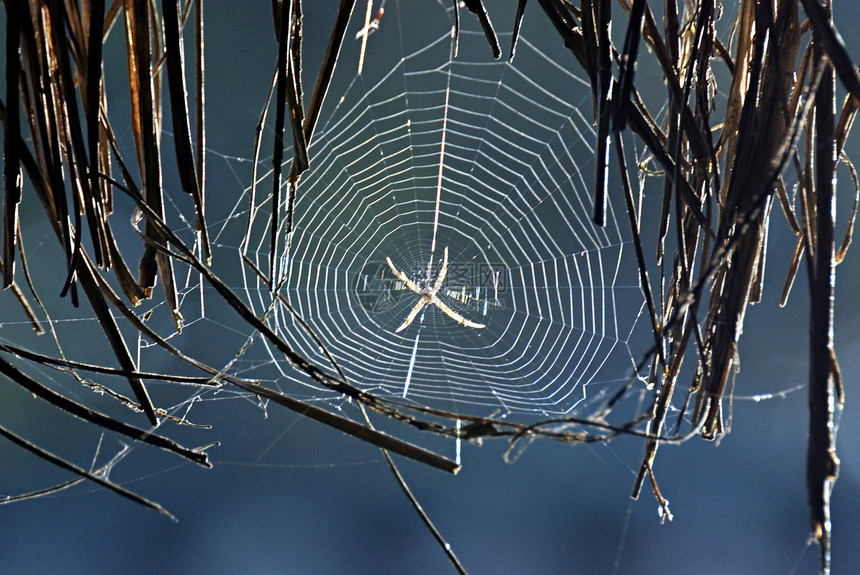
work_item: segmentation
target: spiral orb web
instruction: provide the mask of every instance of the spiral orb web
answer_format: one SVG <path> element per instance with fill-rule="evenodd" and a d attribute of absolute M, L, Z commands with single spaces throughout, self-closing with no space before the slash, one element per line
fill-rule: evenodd
<path fill-rule="evenodd" d="M 286 240 L 279 229 L 280 294 L 314 330 L 353 385 L 374 393 L 441 408 L 479 413 L 504 412 L 570 413 L 581 402 L 630 376 L 632 361 L 628 342 L 643 308 L 632 247 L 610 204 L 604 229 L 592 224 L 593 134 L 589 85 L 566 69 L 573 57 L 562 51 L 551 30 L 547 47 L 520 37 L 515 62 L 491 60 L 487 42 L 474 17 L 462 13 L 457 56 L 453 56 L 452 13 L 432 4 L 420 14 L 389 3 L 378 31 L 369 38 L 364 72 L 355 74 L 359 41 L 346 46 L 310 149 L 311 167 L 302 177 L 296 196 L 291 233 Z M 296 350 L 322 367 L 330 365 L 320 348 L 250 270 L 244 271 L 249 301 Z M 253 209 L 248 231 L 249 257 L 260 270 L 269 270 L 270 205 L 260 199 Z M 281 367 L 284 378 L 310 385 L 299 372 Z M 448 258 L 443 284 L 435 290 L 447 248 Z M 407 327 L 398 330 L 421 301 L 425 304 Z M 469 327 L 457 317 L 485 327 Z M 503 46 L 511 37 L 500 35 Z"/>

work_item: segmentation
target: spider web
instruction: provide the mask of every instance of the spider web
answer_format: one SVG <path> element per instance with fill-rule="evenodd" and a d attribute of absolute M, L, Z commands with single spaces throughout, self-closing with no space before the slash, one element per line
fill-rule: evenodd
<path fill-rule="evenodd" d="M 452 35 L 453 13 L 438 6 L 405 9 L 389 5 L 376 33 L 370 36 L 363 73 L 357 74 L 358 40 L 342 52 L 334 82 L 309 151 L 311 166 L 297 186 L 291 231 L 286 229 L 287 189 L 282 190 L 274 295 L 263 275 L 270 269 L 271 216 L 270 175 L 263 175 L 254 195 L 249 188 L 234 213 L 249 209 L 243 250 L 251 264 L 242 268 L 242 292 L 256 313 L 298 352 L 319 366 L 330 366 L 330 359 L 286 307 L 286 301 L 310 325 L 352 385 L 375 394 L 456 412 L 569 414 L 591 397 L 601 398 L 629 379 L 632 364 L 631 335 L 643 309 L 632 246 L 610 203 L 605 228 L 593 225 L 592 155 L 591 97 L 587 82 L 559 64 L 570 59 L 556 42 L 543 46 L 520 37 L 514 63 L 492 60 L 487 42 L 474 17 L 463 11 L 457 45 Z M 265 359 L 245 354 L 232 365 L 244 376 L 272 380 L 286 392 L 292 383 L 311 385 L 304 373 L 290 367 L 261 339 Z M 445 249 L 448 253 L 447 275 L 436 296 L 456 314 L 485 328 L 463 326 L 435 304 L 425 305 L 409 326 L 397 331 L 421 297 L 396 277 L 386 260 L 428 294 L 439 276 Z M 313 388 L 310 397 L 326 397 L 324 390 Z M 262 375 L 273 366 L 278 370 L 276 377 Z M 501 44 L 510 44 L 510 35 L 501 35 Z"/>
<path fill-rule="evenodd" d="M 605 228 L 593 225 L 591 97 L 587 82 L 564 67 L 571 58 L 547 28 L 543 43 L 521 36 L 514 62 L 495 61 L 475 18 L 463 10 L 455 54 L 452 9 L 433 4 L 407 10 L 390 1 L 377 31 L 369 37 L 363 73 L 357 74 L 360 40 L 347 40 L 309 151 L 311 168 L 303 174 L 296 193 L 291 230 L 286 230 L 286 188 L 282 188 L 274 288 L 269 280 L 271 228 L 271 159 L 259 161 L 257 188 L 250 186 L 252 159 L 210 151 L 210 167 L 217 177 L 232 169 L 236 183 L 215 180 L 221 196 L 207 207 L 213 250 L 212 270 L 297 354 L 330 373 L 339 368 L 352 386 L 394 402 L 480 416 L 589 414 L 635 375 L 633 340 L 643 309 L 632 245 L 610 198 Z M 179 361 L 135 323 L 139 321 L 184 355 L 232 375 L 357 419 L 363 417 L 345 396 L 312 380 L 242 318 L 197 272 L 176 261 L 178 300 L 184 323 L 180 334 L 160 292 L 115 319 L 141 372 L 204 377 L 193 364 Z M 37 322 L 51 334 L 34 338 L 32 323 L 7 289 L 0 343 L 95 366 L 115 366 L 100 323 L 91 309 L 73 307 L 67 299 L 47 299 Z M 66 396 L 124 418 L 128 383 L 121 377 L 30 364 L 39 379 Z M 196 405 L 240 398 L 259 403 L 257 395 L 228 385 L 193 388 L 155 379 L 148 382 L 156 405 L 180 422 L 195 417 Z M 23 230 L 34 285 L 59 290 L 56 271 L 65 266 L 32 202 L 22 206 Z M 166 219 L 180 240 L 191 247 L 197 239 L 191 198 L 165 187 Z M 395 276 L 386 259 L 422 290 L 432 290 L 448 252 L 446 278 L 435 296 L 456 314 L 485 328 L 462 326 L 436 304 L 426 305 L 406 328 L 397 331 L 421 297 Z M 112 219 L 119 250 L 131 260 L 143 251 L 139 235 L 124 220 L 141 220 L 132 201 L 118 195 Z M 166 162 L 164 182 L 177 181 Z M 349 33 L 353 35 L 363 27 L 355 17 Z M 500 34 L 501 45 L 510 45 L 510 34 Z M 118 294 L 115 278 L 104 276 Z"/>

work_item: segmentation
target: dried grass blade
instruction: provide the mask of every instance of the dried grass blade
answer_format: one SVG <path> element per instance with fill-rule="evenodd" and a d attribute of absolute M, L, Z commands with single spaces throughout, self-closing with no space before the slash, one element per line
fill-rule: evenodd
<path fill-rule="evenodd" d="M 265 104 L 262 109 L 260 115 L 256 128 L 256 133 L 254 143 L 254 149 L 252 159 L 252 167 L 250 191 L 248 201 L 248 209 L 245 234 L 241 242 L 241 251 L 244 256 L 247 252 L 251 238 L 252 226 L 259 208 L 257 201 L 257 186 L 259 182 L 258 173 L 260 162 L 260 156 L 262 147 L 263 131 L 267 118 L 277 80 L 277 69 L 272 77 L 265 100 Z"/>
<path fill-rule="evenodd" d="M 36 334 L 40 335 L 44 333 L 44 331 L 31 305 L 26 296 L 22 291 L 16 281 L 14 281 L 4 289 L 9 289 L 14 293 L 15 297 L 29 320 Z M 5 266 L 2 260 L 0 260 L 0 272 L 5 273 Z"/>
<path fill-rule="evenodd" d="M 91 409 L 68 398 L 50 389 L 22 372 L 4 358 L 0 356 L 0 372 L 11 380 L 39 398 L 64 411 L 83 420 L 124 436 L 171 452 L 205 467 L 211 467 L 206 453 L 201 451 L 184 447 L 170 439 L 156 434 L 151 431 L 138 428 Z M 0 346 L 3 351 L 10 353 L 6 346 Z"/>
<path fill-rule="evenodd" d="M 387 434 L 370 428 L 357 422 L 303 402 L 294 399 L 281 393 L 251 382 L 233 381 L 233 385 L 252 393 L 271 400 L 299 414 L 323 423 L 370 444 L 450 473 L 456 474 L 460 470 L 460 465 L 451 460 L 420 447 Z"/>
<path fill-rule="evenodd" d="M 628 109 L 627 124 L 636 135 L 640 137 L 651 153 L 667 174 L 676 174 L 676 163 L 683 162 L 683 158 L 674 158 L 666 148 L 666 136 L 656 128 L 654 124 L 647 119 L 638 106 Z M 680 201 L 684 202 L 686 209 L 690 211 L 702 227 L 710 231 L 709 223 L 700 206 L 700 201 L 687 179 L 683 178 L 672 182 L 676 188 Z M 615 92 L 612 97 L 615 99 Z"/>
<path fill-rule="evenodd" d="M 760 303 L 762 297 L 764 285 L 764 280 L 767 252 L 770 213 L 772 209 L 773 202 L 768 202 L 767 206 L 763 213 L 763 221 L 761 227 L 761 239 L 759 243 L 759 249 L 756 258 L 756 263 L 751 276 L 750 284 L 750 290 L 747 303 L 752 304 Z"/>
<path fill-rule="evenodd" d="M 62 137 L 73 201 L 74 231 L 74 241 L 71 262 L 61 295 L 65 294 L 74 278 L 75 262 L 79 258 L 84 234 L 81 223 L 81 215 L 85 214 L 96 261 L 100 266 L 104 265 L 104 217 L 98 201 L 98 193 L 91 189 L 91 173 L 97 161 L 96 157 L 88 157 L 75 87 L 88 85 L 84 73 L 87 65 L 83 62 L 86 43 L 79 21 L 75 14 L 66 12 L 63 4 L 56 4 L 49 10 L 57 70 L 57 82 L 56 113 Z M 72 68 L 69 51 L 74 51 L 77 74 Z M 65 24 L 70 21 L 71 45 L 65 33 Z M 89 103 L 89 98 L 85 96 L 84 104 Z"/>
<path fill-rule="evenodd" d="M 843 240 L 836 254 L 835 261 L 837 265 L 842 262 L 852 241 L 853 233 L 858 212 L 858 204 L 860 204 L 860 183 L 857 172 L 853 164 L 849 159 L 846 154 L 842 153 L 842 160 L 848 168 L 851 176 L 855 192 L 852 208 L 847 225 Z"/>
<path fill-rule="evenodd" d="M 800 0 L 810 20 L 817 43 L 823 48 L 834 67 L 841 81 L 845 87 L 854 98 L 860 99 L 860 74 L 848 53 L 847 48 L 841 36 L 834 26 L 832 15 L 828 15 L 828 10 L 816 0 Z"/>
<path fill-rule="evenodd" d="M 116 243 L 112 233 L 108 233 L 107 238 L 108 253 L 113 265 L 112 270 L 119 284 L 120 288 L 131 303 L 136 306 L 140 304 L 144 297 L 143 291 L 128 267 L 126 262 Z"/>
<path fill-rule="evenodd" d="M 153 72 L 152 62 L 153 50 L 158 49 L 157 34 L 151 34 L 151 30 L 156 30 L 156 16 L 151 12 L 149 3 L 125 0 L 125 13 L 130 85 L 132 85 L 133 119 L 140 124 L 135 129 L 141 180 L 145 200 L 159 218 L 164 219 L 159 141 L 160 125 L 160 86 L 157 74 Z M 182 317 L 180 313 L 172 263 L 166 256 L 157 254 L 151 247 L 147 247 L 140 262 L 140 283 L 146 297 L 150 297 L 158 274 L 162 280 L 162 290 L 178 331 L 182 330 Z M 150 243 L 160 243 L 160 237 L 156 226 L 147 218 L 144 235 Z"/>
<path fill-rule="evenodd" d="M 202 253 L 205 260 L 211 260 L 211 251 L 205 219 L 204 208 L 204 200 L 195 168 L 195 160 L 191 142 L 191 134 L 188 120 L 189 112 L 186 96 L 187 92 L 185 78 L 184 47 L 180 33 L 178 8 L 176 0 L 169 0 L 163 3 L 164 16 L 165 50 L 168 78 L 168 90 L 170 97 L 171 114 L 178 170 L 182 189 L 193 198 L 195 206 L 195 228 L 199 237 Z"/>
<path fill-rule="evenodd" d="M 779 305 L 780 307 L 784 307 L 787 303 L 789 296 L 795 280 L 804 251 L 805 245 L 805 240 L 803 236 L 799 236 L 797 244 L 784 282 Z"/>
<path fill-rule="evenodd" d="M 735 18 L 736 40 L 734 67 L 726 105 L 722 133 L 717 150 L 732 149 L 738 133 L 738 125 L 747 92 L 748 73 L 752 48 L 751 32 L 753 19 L 753 2 L 743 1 Z M 723 178 L 723 187 L 726 188 L 731 178 L 732 166 L 729 162 Z"/>
<path fill-rule="evenodd" d="M 619 132 L 623 130 L 626 124 L 627 108 L 632 105 L 631 96 L 633 88 L 638 52 L 641 36 L 646 0 L 633 0 L 632 6 L 625 35 L 625 39 L 621 54 L 621 68 L 619 78 L 619 91 L 620 99 L 616 106 L 613 121 L 613 130 Z"/>
<path fill-rule="evenodd" d="M 641 238 L 638 214 L 635 204 L 630 183 L 625 151 L 622 139 L 618 134 L 615 142 L 616 152 L 618 159 L 629 222 L 636 254 L 639 274 L 640 287 L 645 298 L 650 318 L 656 354 L 663 365 L 665 365 L 665 356 L 663 352 L 662 339 L 663 328 L 658 317 L 647 269 Z"/>
<path fill-rule="evenodd" d="M 848 96 L 844 103 L 836 129 L 837 147 L 837 152 L 841 153 L 857 113 L 860 108 L 860 99 L 853 96 Z"/>
<path fill-rule="evenodd" d="M 374 0 L 367 0 L 367 4 L 363 26 L 360 33 L 361 39 L 361 43 L 359 51 L 359 59 L 357 72 L 360 76 L 363 72 L 365 58 L 368 39 L 372 31 L 371 26 L 371 20 L 373 8 Z M 378 21 L 376 21 L 377 27 L 378 25 Z"/>
<path fill-rule="evenodd" d="M 494 59 L 499 59 L 501 55 L 501 50 L 499 42 L 482 0 L 465 0 L 465 5 L 468 10 L 477 16 L 487 40 L 490 46 Z"/>
<path fill-rule="evenodd" d="M 605 223 L 605 215 L 608 201 L 606 190 L 608 185 L 609 171 L 610 136 L 610 124 L 612 104 L 610 100 L 613 83 L 610 54 L 611 50 L 609 35 L 609 29 L 611 21 L 611 8 L 608 0 L 600 0 L 597 4 L 595 25 L 597 65 L 596 77 L 597 81 L 595 88 L 597 112 L 597 132 L 595 178 L 595 192 L 593 220 L 596 225 L 603 227 Z"/>
<path fill-rule="evenodd" d="M 783 179 L 781 178 L 776 182 L 775 191 L 784 215 L 791 229 L 795 234 L 799 234 L 801 231 L 801 227 L 787 194 Z"/>
<path fill-rule="evenodd" d="M 25 493 L 4 496 L 0 501 L 0 505 L 24 501 L 37 498 L 59 492 L 81 483 L 86 479 L 83 477 L 77 477 L 77 478 L 42 489 Z M 104 466 L 97 471 L 97 474 L 103 473 Z"/>
<path fill-rule="evenodd" d="M 124 10 L 126 31 L 126 40 L 132 119 L 131 125 L 133 133 L 142 187 L 144 196 L 157 213 L 161 213 L 160 206 L 156 204 L 148 191 L 153 184 L 152 179 L 158 177 L 158 164 L 154 161 L 154 119 L 150 65 L 149 36 L 146 17 L 137 15 L 136 3 L 131 0 L 125 0 Z M 155 283 L 154 252 L 145 255 L 141 263 L 141 271 L 140 284 L 148 298 L 151 294 L 151 290 Z M 146 3 L 140 8 L 145 10 Z M 138 29 L 142 24 L 144 29 Z"/>
<path fill-rule="evenodd" d="M 54 34 L 52 30 L 51 16 L 46 7 L 35 7 L 39 11 L 34 23 L 35 27 L 24 32 L 23 36 L 35 38 L 39 43 L 39 47 L 33 46 L 34 57 L 40 58 L 38 64 L 31 66 L 29 71 L 37 73 L 29 79 L 34 99 L 28 103 L 36 106 L 35 110 L 42 114 L 33 114 L 34 120 L 41 124 L 39 133 L 45 137 L 37 148 L 42 154 L 41 160 L 48 184 L 47 189 L 50 195 L 46 200 L 46 207 L 52 222 L 56 222 L 60 229 L 61 243 L 66 257 L 67 273 L 71 274 L 74 249 L 73 244 L 73 235 L 69 219 L 70 214 L 66 197 L 62 158 L 60 152 L 67 152 L 68 148 L 63 138 L 62 123 L 63 95 L 58 83 L 58 52 L 54 44 Z M 73 305 L 78 306 L 78 296 L 76 286 L 67 282 L 71 287 L 70 297 Z M 78 221 L 77 210 L 73 211 Z"/>
<path fill-rule="evenodd" d="M 73 46 L 75 58 L 76 62 L 80 62 L 80 58 L 84 56 L 87 52 L 86 34 L 83 21 L 82 16 L 78 2 L 64 2 L 65 16 L 69 32 L 69 36 Z"/>
<path fill-rule="evenodd" d="M 815 195 L 811 220 L 815 222 L 814 249 L 807 261 L 810 296 L 810 321 L 809 430 L 807 455 L 806 486 L 812 533 L 819 545 L 819 568 L 822 573 L 830 573 L 831 530 L 830 495 L 839 472 L 839 460 L 836 454 L 836 413 L 842 409 L 833 343 L 833 301 L 835 289 L 835 260 L 834 239 L 836 147 L 834 109 L 834 73 L 828 65 L 815 94 L 814 122 L 816 142 L 815 155 Z M 824 34 L 816 25 L 813 41 L 815 48 L 815 60 L 822 63 L 825 59 L 826 38 L 822 43 Z"/>
<path fill-rule="evenodd" d="M 20 57 L 21 21 L 24 15 L 18 2 L 13 1 L 6 4 L 7 26 L 5 44 L 6 48 L 5 63 L 6 100 L 9 112 L 5 114 L 4 163 L 3 171 L 4 185 L 4 197 L 3 216 L 4 224 L 3 247 L 3 271 L 2 288 L 8 288 L 14 284 L 15 247 L 18 225 L 18 208 L 21 200 L 22 188 L 19 145 L 21 141 L 19 79 L 21 67 Z"/>
<path fill-rule="evenodd" d="M 411 490 L 387 450 L 383 449 L 382 452 L 391 471 L 413 508 L 439 545 L 448 558 L 453 567 L 462 575 L 466 575 L 467 572 L 452 549 L 450 544 L 446 541 L 428 515 L 424 510 Z"/>
<path fill-rule="evenodd" d="M 113 26 L 119 18 L 119 14 L 123 6 L 125 0 L 113 0 L 113 1 L 108 9 L 104 24 L 103 35 L 103 42 L 107 39 Z"/>
<path fill-rule="evenodd" d="M 308 143 L 303 127 L 304 117 L 303 91 L 301 74 L 302 66 L 302 23 L 301 2 L 293 2 L 293 8 L 294 12 L 292 21 L 291 42 L 288 60 L 288 80 L 286 84 L 286 102 L 290 112 L 290 124 L 293 137 L 294 152 L 293 163 L 291 167 L 290 179 L 294 181 L 304 172 L 308 169 L 309 163 L 307 147 Z M 288 232 L 292 229 L 290 221 L 287 228 Z M 292 212 L 288 209 L 288 217 L 292 217 Z"/>
<path fill-rule="evenodd" d="M 329 87 L 346 31 L 346 27 L 355 4 L 355 0 L 342 0 L 310 101 L 307 114 L 303 113 L 303 89 L 301 83 L 301 47 L 302 29 L 301 2 L 292 2 L 293 27 L 291 31 L 293 35 L 289 66 L 289 83 L 287 87 L 288 102 L 290 106 L 295 150 L 288 183 L 287 214 L 286 234 L 292 231 L 293 210 L 298 179 L 308 166 L 307 147 L 311 141 L 321 108 Z M 273 247 L 276 230 L 273 224 Z M 274 274 L 271 283 L 274 287 Z M 279 83 L 279 95 L 282 90 Z"/>
<path fill-rule="evenodd" d="M 59 492 L 81 483 L 87 479 L 84 477 L 78 477 L 62 483 L 56 484 L 50 487 L 29 492 L 4 497 L 0 502 L 0 505 L 32 499 Z M 125 445 L 112 458 L 97 469 L 94 474 L 98 476 L 107 476 L 111 469 L 129 453 L 129 446 Z"/>
<path fill-rule="evenodd" d="M 112 168 L 110 160 L 110 145 L 108 140 L 109 126 L 107 98 L 103 89 L 100 95 L 99 147 L 98 145 L 98 161 L 99 189 L 100 194 L 105 216 L 110 215 L 113 211 L 113 195 L 109 181 L 112 173 Z"/>
<path fill-rule="evenodd" d="M 86 259 L 80 259 L 77 274 L 89 301 L 99 321 L 99 325 L 105 334 L 114 353 L 123 369 L 130 372 L 136 372 L 137 370 L 124 339 L 108 306 L 98 289 L 94 278 L 97 274 Z M 158 419 L 152 402 L 143 381 L 136 377 L 129 377 L 128 381 L 142 409 L 153 425 L 158 425 Z"/>
<path fill-rule="evenodd" d="M 580 27 L 582 40 L 583 58 L 580 63 L 589 75 L 591 83 L 594 112 L 594 116 L 598 118 L 598 94 L 597 90 L 599 85 L 597 77 L 598 61 L 598 49 L 597 28 L 599 19 L 596 13 L 595 1 L 601 0 L 580 0 Z M 555 13 L 562 16 L 564 22 L 574 30 L 574 20 L 566 7 L 557 0 L 552 0 Z"/>
<path fill-rule="evenodd" d="M 102 46 L 102 33 L 104 25 L 104 0 L 93 0 L 89 14 L 89 24 L 87 50 L 85 110 L 87 127 L 89 191 L 92 204 L 98 208 L 99 222 L 99 230 L 103 233 L 98 253 L 104 266 L 109 266 L 111 261 L 108 245 L 113 239 L 107 226 L 106 214 L 110 211 L 103 205 L 107 197 L 104 193 L 104 187 L 99 175 L 102 169 L 110 170 L 104 161 L 105 146 L 98 147 L 104 141 L 100 118 L 100 103 L 104 97 L 101 87 Z"/>
<path fill-rule="evenodd" d="M 123 302 L 101 275 L 94 276 L 94 278 L 102 294 L 111 305 L 124 316 L 133 327 L 145 337 L 181 361 L 208 374 L 212 380 L 227 379 L 220 370 L 202 363 L 184 354 L 151 328 L 127 306 Z M 147 379 L 145 372 L 128 372 L 123 370 L 122 374 L 133 375 L 140 373 L 141 379 Z"/>
<path fill-rule="evenodd" d="M 297 187 L 300 176 L 309 166 L 307 147 L 308 143 L 305 137 L 303 126 L 304 119 L 303 98 L 303 89 L 301 80 L 302 44 L 302 23 L 301 2 L 296 2 L 292 5 L 294 12 L 293 17 L 292 38 L 288 66 L 287 91 L 287 102 L 290 112 L 290 122 L 293 138 L 294 153 L 287 188 L 286 215 L 286 223 L 285 234 L 291 234 L 293 227 L 293 215 L 296 198 Z"/>
<path fill-rule="evenodd" d="M 0 426 L 0 434 L 21 447 L 58 467 L 65 469 L 105 487 L 134 502 L 167 515 L 171 520 L 176 521 L 175 517 L 168 511 L 160 505 L 136 494 L 111 481 L 89 472 L 41 448 Z"/>
<path fill-rule="evenodd" d="M 339 54 L 345 35 L 350 16 L 356 0 L 342 0 L 339 8 L 322 63 L 303 123 L 304 147 L 310 145 L 317 121 L 334 72 Z M 294 164 L 291 169 L 289 193 L 294 194 L 288 200 L 287 214 L 290 225 L 292 218 L 292 206 L 295 200 L 295 186 L 301 173 L 298 169 L 301 165 Z M 277 220 L 273 215 L 272 228 L 272 249 L 270 265 L 271 282 L 273 286 L 277 284 L 274 272 L 276 267 L 275 252 L 278 231 Z M 279 96 L 286 87 L 286 54 L 279 51 L 279 76 L 283 65 L 284 76 L 282 85 L 280 75 L 278 82 L 279 103 L 278 114 L 280 114 L 284 99 Z M 276 165 L 276 176 L 274 180 L 273 199 L 279 199 L 280 167 Z M 295 70 L 300 70 L 300 53 L 293 51 L 293 57 Z M 283 136 L 283 123 L 276 121 L 276 138 Z M 296 103 L 301 104 L 301 91 L 300 84 L 296 83 L 297 92 Z M 295 6 L 289 13 L 300 16 L 300 6 Z M 300 36 L 301 30 L 300 22 L 296 22 L 295 30 Z M 282 35 L 286 29 L 286 23 L 280 21 Z M 273 205 L 273 214 L 278 210 L 277 201 Z M 299 81 L 299 74 L 295 73 L 295 82 Z M 285 42 L 282 37 L 278 41 Z M 292 0 L 291 4 L 298 1 Z M 300 50 L 296 45 L 295 50 Z"/>
<path fill-rule="evenodd" d="M 143 379 L 199 386 L 216 387 L 221 385 L 211 376 L 185 376 L 148 372 L 130 372 L 120 369 L 48 356 L 8 344 L 0 343 L 0 350 L 42 365 L 65 368 L 121 377 L 135 377 Z"/>
<path fill-rule="evenodd" d="M 341 0 L 323 60 L 308 106 L 303 125 L 306 143 L 310 144 L 322 107 L 324 100 L 329 88 L 346 32 L 349 19 L 355 4 L 355 0 Z"/>
<path fill-rule="evenodd" d="M 513 30 L 510 49 L 509 62 L 513 62 L 516 51 L 516 47 L 519 37 L 524 14 L 524 12 L 527 0 L 518 0 L 517 8 Z"/>
<path fill-rule="evenodd" d="M 293 3 L 298 0 L 289 0 L 289 4 L 285 7 L 282 2 L 277 20 L 279 27 L 277 35 L 278 41 L 278 58 L 276 75 L 277 95 L 275 102 L 276 118 L 275 122 L 272 161 L 273 172 L 271 197 L 272 207 L 270 226 L 270 251 L 269 255 L 270 265 L 269 276 L 271 285 L 275 286 L 279 282 L 278 260 L 278 238 L 280 231 L 281 190 L 282 184 L 283 158 L 285 146 L 284 139 L 289 71 L 290 64 L 288 55 L 292 29 L 290 25 L 293 14 Z"/>
<path fill-rule="evenodd" d="M 206 135 L 205 112 L 205 72 L 204 39 L 203 0 L 194 1 L 195 11 L 195 104 L 196 150 L 196 164 L 198 179 L 198 187 L 201 200 L 201 212 L 205 212 L 206 183 Z M 208 254 L 207 263 L 211 263 L 211 247 L 207 237 L 204 243 L 204 258 Z M 208 228 L 204 225 L 203 229 L 208 233 Z"/>
<path fill-rule="evenodd" d="M 571 50 L 590 79 L 593 85 L 596 67 L 591 59 L 589 60 L 583 33 L 584 27 L 577 26 L 575 18 L 571 11 L 572 7 L 558 0 L 538 0 L 544 12 L 563 40 L 566 47 Z"/>
<path fill-rule="evenodd" d="M 109 233 L 108 242 L 108 247 L 111 259 L 114 264 L 113 269 L 115 275 L 123 292 L 133 305 L 138 305 L 146 296 L 139 283 L 134 278 L 114 239 L 113 235 Z M 107 114 L 103 112 L 102 116 L 103 122 L 101 126 L 102 134 L 105 144 L 105 164 L 110 165 L 109 149 L 113 151 L 116 163 L 125 182 L 130 186 L 134 185 L 132 177 L 119 151 L 115 135 L 111 125 L 107 118 Z M 105 183 L 105 188 L 110 189 L 110 185 L 115 182 L 103 173 L 101 180 Z"/>
<path fill-rule="evenodd" d="M 41 300 L 39 295 L 35 288 L 29 269 L 28 259 L 25 252 L 23 240 L 19 229 L 19 234 L 17 239 L 19 255 L 23 274 L 28 288 L 37 305 L 47 320 L 46 324 L 56 343 L 56 337 L 53 324 L 51 323 L 49 315 L 46 308 Z M 33 309 L 29 308 L 28 314 L 34 323 L 34 329 L 37 335 L 42 335 L 45 331 L 35 313 Z M 17 287 L 15 283 L 12 287 Z"/>

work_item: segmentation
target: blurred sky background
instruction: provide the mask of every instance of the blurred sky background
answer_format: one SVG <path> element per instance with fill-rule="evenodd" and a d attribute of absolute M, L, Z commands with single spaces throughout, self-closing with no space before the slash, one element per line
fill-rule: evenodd
<path fill-rule="evenodd" d="M 470 573 L 628 573 L 775 574 L 816 572 L 818 549 L 809 543 L 804 473 L 807 425 L 805 386 L 807 375 L 807 309 L 803 265 L 788 307 L 778 308 L 779 291 L 794 242 L 781 215 L 775 214 L 768 271 L 764 301 L 748 310 L 740 347 L 741 369 L 736 383 L 731 432 L 717 445 L 694 439 L 680 446 L 661 446 L 655 466 L 663 495 L 669 499 L 674 521 L 660 525 L 656 503 L 647 486 L 637 502 L 628 498 L 643 449 L 641 440 L 621 437 L 608 445 L 568 446 L 536 441 L 513 466 L 503 461 L 503 442 L 463 447 L 463 470 L 455 477 L 398 459 L 409 485 Z M 407 502 L 377 450 L 309 420 L 270 407 L 267 419 L 252 401 L 210 401 L 201 419 L 217 426 L 211 437 L 224 443 L 210 452 L 215 468 L 207 471 L 150 449 L 134 448 L 133 463 L 118 465 L 111 478 L 161 503 L 180 519 L 177 523 L 89 484 L 37 500 L 0 506 L 0 559 L 3 573 L 448 573 L 453 569 Z M 216 0 L 206 3 L 208 146 L 222 156 L 250 158 L 254 132 L 276 55 L 269 2 L 240 3 Z M 855 528 L 860 513 L 860 411 L 856 381 L 860 378 L 860 252 L 855 244 L 837 273 L 836 339 L 847 399 L 837 440 L 842 467 L 833 495 L 833 572 L 850 573 L 860 561 Z M 3 383 L 1 423 L 33 439 L 61 434 L 47 410 L 33 407 L 22 392 Z M 51 485 L 47 478 L 65 477 L 4 443 L 0 496 Z M 314 70 L 328 34 L 336 2 L 305 2 L 306 70 Z M 210 157 L 209 202 L 232 204 L 245 185 L 224 168 L 230 164 Z M 837 23 L 855 60 L 860 62 L 859 5 L 837 2 Z M 513 5 L 488 3 L 496 28 L 507 29 L 513 20 Z M 524 34 L 534 33 L 544 16 L 536 2 L 528 5 Z M 67 452 L 84 465 L 95 449 L 91 442 Z M 345 49 L 357 49 L 352 39 L 364 8 L 356 7 Z M 844 216 L 851 204 L 843 181 L 838 208 Z M 796 390 L 762 402 L 750 397 Z M 856 158 L 858 137 L 855 132 L 848 149 Z"/>

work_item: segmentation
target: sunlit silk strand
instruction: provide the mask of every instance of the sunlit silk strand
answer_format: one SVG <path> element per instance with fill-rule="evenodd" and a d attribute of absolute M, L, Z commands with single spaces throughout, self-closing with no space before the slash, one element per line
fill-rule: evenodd
<path fill-rule="evenodd" d="M 445 101 L 443 111 L 443 118 L 437 181 L 436 199 L 434 213 L 434 221 L 431 248 L 431 254 L 435 254 L 436 241 L 439 218 L 444 167 L 449 106 L 451 82 L 451 62 L 453 61 L 455 45 L 454 29 L 452 28 L 452 37 L 450 52 L 449 63 L 447 71 L 447 81 L 445 95 Z"/>

